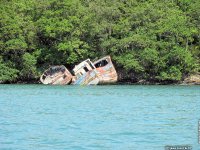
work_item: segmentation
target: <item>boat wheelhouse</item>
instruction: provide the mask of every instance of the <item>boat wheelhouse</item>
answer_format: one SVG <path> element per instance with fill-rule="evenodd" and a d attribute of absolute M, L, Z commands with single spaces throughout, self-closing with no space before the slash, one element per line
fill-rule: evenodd
<path fill-rule="evenodd" d="M 110 56 L 106 56 L 94 62 L 94 65 L 97 71 L 100 82 L 99 80 L 99 84 L 106 84 L 118 82 L 117 81 L 118 78 L 117 73 L 113 64 L 111 60 L 111 57 Z"/>
<path fill-rule="evenodd" d="M 98 75 L 96 71 L 96 69 L 94 65 L 90 60 L 91 59 L 88 59 L 84 61 L 74 67 L 73 71 L 75 76 L 74 76 L 73 80 L 73 84 L 86 85 L 95 85 L 99 83 L 99 80 Z"/>

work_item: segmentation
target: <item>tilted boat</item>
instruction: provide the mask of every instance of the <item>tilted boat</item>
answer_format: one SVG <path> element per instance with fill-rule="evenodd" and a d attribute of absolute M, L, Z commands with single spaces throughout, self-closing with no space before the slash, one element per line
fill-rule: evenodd
<path fill-rule="evenodd" d="M 94 65 L 98 73 L 98 77 L 100 81 L 99 80 L 99 84 L 106 84 L 118 82 L 117 81 L 118 78 L 117 73 L 113 64 L 111 60 L 111 57 L 110 56 L 106 56 L 94 62 Z"/>
<path fill-rule="evenodd" d="M 99 81 L 98 74 L 94 65 L 90 60 L 91 59 L 88 59 L 75 66 L 74 70 L 73 68 L 74 75 L 75 75 L 73 79 L 73 83 L 71 84 L 87 85 L 95 85 L 99 83 Z"/>
<path fill-rule="evenodd" d="M 61 85 L 68 84 L 72 81 L 72 75 L 67 69 L 65 66 L 61 65 L 62 66 L 53 66 L 48 69 L 41 75 L 40 80 L 43 84 L 57 84 Z"/>
<path fill-rule="evenodd" d="M 69 72 L 65 66 L 55 66 L 51 67 L 43 73 L 43 74 L 40 78 L 41 82 L 44 84 L 70 84 L 70 83 L 74 85 L 87 85 L 106 84 L 113 83 L 117 82 L 118 77 L 110 56 L 106 56 L 102 58 L 94 62 L 94 63 L 89 60 L 91 59 L 87 59 L 83 61 L 74 67 L 73 72 L 74 76 Z"/>

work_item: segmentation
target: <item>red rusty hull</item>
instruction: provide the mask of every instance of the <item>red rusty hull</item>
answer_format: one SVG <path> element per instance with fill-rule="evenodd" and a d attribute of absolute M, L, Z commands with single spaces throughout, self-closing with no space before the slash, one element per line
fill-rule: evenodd
<path fill-rule="evenodd" d="M 74 76 L 72 76 L 65 66 L 55 66 L 51 67 L 43 73 L 43 74 L 40 78 L 41 82 L 44 84 L 57 84 L 61 85 L 73 83 L 72 84 L 84 85 L 88 85 L 105 84 L 113 83 L 117 82 L 118 76 L 110 57 L 109 55 L 98 60 L 93 63 L 88 59 L 84 61 L 77 65 L 73 71 L 75 70 L 74 74 L 76 75 Z"/>
<path fill-rule="evenodd" d="M 107 56 L 103 58 L 98 60 L 95 62 L 94 63 L 95 66 L 97 66 L 96 69 L 98 73 L 99 81 L 100 79 L 99 84 L 106 84 L 118 82 L 117 81 L 118 78 L 117 73 L 111 60 L 110 56 Z M 99 63 L 103 61 L 106 61 L 107 63 L 107 64 L 102 66 L 98 66 L 98 62 Z"/>

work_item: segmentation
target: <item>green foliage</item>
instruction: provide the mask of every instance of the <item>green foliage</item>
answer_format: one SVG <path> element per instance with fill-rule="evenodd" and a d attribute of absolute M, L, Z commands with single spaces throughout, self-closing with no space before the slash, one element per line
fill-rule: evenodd
<path fill-rule="evenodd" d="M 168 66 L 171 66 L 176 65 L 179 69 L 180 67 L 181 72 L 188 73 L 189 73 L 195 69 L 196 65 L 196 63 L 194 59 L 191 54 L 191 52 L 183 48 L 179 47 L 174 47 L 169 53 L 167 57 L 168 57 Z"/>
<path fill-rule="evenodd" d="M 43 57 L 40 59 L 45 59 L 45 61 L 49 62 L 52 64 L 66 64 L 71 65 L 78 62 L 79 60 L 84 58 L 87 57 L 88 53 L 88 44 L 81 38 L 83 35 L 84 29 L 83 31 L 82 25 L 83 21 L 82 20 L 82 16 L 84 16 L 86 12 L 84 8 L 80 5 L 79 1 L 73 1 L 65 0 L 61 2 L 52 1 L 48 2 L 49 7 L 46 11 L 42 12 L 42 17 L 39 18 L 36 22 L 37 25 L 39 29 L 39 34 L 40 46 L 44 47 L 42 54 Z"/>
<path fill-rule="evenodd" d="M 182 74 L 179 68 L 177 68 L 174 66 L 170 67 L 166 72 L 161 72 L 160 76 L 158 78 L 161 80 L 172 80 L 177 81 L 181 80 Z"/>
<path fill-rule="evenodd" d="M 5 50 L 9 51 L 12 50 L 24 50 L 28 47 L 27 46 L 26 42 L 19 39 L 12 39 L 5 42 Z"/>
<path fill-rule="evenodd" d="M 122 74 L 128 78 L 130 73 L 139 79 L 158 81 L 179 81 L 186 75 L 200 71 L 200 42 L 199 38 L 200 32 L 200 2 L 197 0 L 176 0 L 172 1 L 150 0 L 145 1 L 131 0 L 127 1 L 115 0 L 110 1 L 94 0 L 64 0 L 60 1 L 54 0 L 45 0 L 41 1 L 35 0 L 14 0 L 10 1 L 2 0 L 0 4 L 0 54 L 1 58 L 0 71 L 0 81 L 6 82 L 8 81 L 12 82 L 20 80 L 38 80 L 39 73 L 51 65 L 56 65 L 63 64 L 70 68 L 88 57 L 92 59 L 110 54 L 118 71 L 126 71 Z"/>
<path fill-rule="evenodd" d="M 141 52 L 140 57 L 141 62 L 143 65 L 147 70 L 151 69 L 155 69 L 155 67 L 159 67 L 159 63 L 160 59 L 159 58 L 159 54 L 157 50 L 148 48 L 146 50 L 145 48 L 143 52 Z"/>
<path fill-rule="evenodd" d="M 37 73 L 36 64 L 37 62 L 36 57 L 35 57 L 29 53 L 25 53 L 22 57 L 22 63 L 23 67 L 20 73 L 21 74 L 21 78 L 26 79 L 33 79 L 36 75 L 37 77 Z"/>
<path fill-rule="evenodd" d="M 15 81 L 17 79 L 19 71 L 16 69 L 10 67 L 6 64 L 4 63 L 1 57 L 0 58 L 0 83 L 9 82 Z"/>
<path fill-rule="evenodd" d="M 116 62 L 119 64 L 120 64 L 128 71 L 142 72 L 144 70 L 142 66 L 140 65 L 139 60 L 134 57 L 134 55 L 129 53 L 129 54 L 122 55 L 118 57 L 115 58 Z"/>

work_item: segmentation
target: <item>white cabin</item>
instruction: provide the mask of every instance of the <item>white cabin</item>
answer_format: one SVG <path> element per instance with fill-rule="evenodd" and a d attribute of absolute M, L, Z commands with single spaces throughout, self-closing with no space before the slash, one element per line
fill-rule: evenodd
<path fill-rule="evenodd" d="M 75 66 L 73 70 L 74 74 L 77 78 L 79 78 L 87 72 L 91 70 L 95 69 L 95 68 L 94 64 L 89 60 L 91 59 L 88 59 Z"/>

